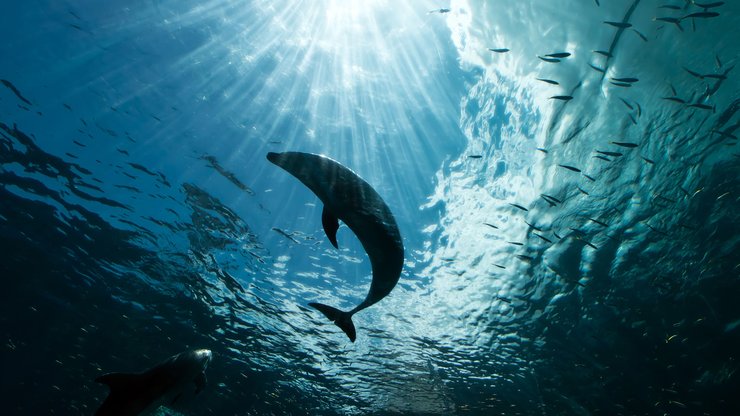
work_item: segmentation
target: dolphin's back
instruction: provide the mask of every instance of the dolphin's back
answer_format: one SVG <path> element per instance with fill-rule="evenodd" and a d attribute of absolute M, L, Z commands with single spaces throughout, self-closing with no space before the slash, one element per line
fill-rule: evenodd
<path fill-rule="evenodd" d="M 344 223 L 355 233 L 369 257 L 372 266 L 373 278 L 369 292 L 365 300 L 352 311 L 356 312 L 375 303 L 387 295 L 394 287 L 399 279 L 403 264 L 404 249 L 396 221 L 389 208 L 380 196 L 369 184 L 350 169 L 325 156 L 299 152 L 271 153 L 267 155 L 268 160 L 292 174 L 316 194 L 330 212 Z"/>

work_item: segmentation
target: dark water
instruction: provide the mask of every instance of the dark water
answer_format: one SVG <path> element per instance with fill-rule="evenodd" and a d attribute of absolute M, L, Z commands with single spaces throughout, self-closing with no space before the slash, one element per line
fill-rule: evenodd
<path fill-rule="evenodd" d="M 137 372 L 187 348 L 210 348 L 214 354 L 205 391 L 175 409 L 192 415 L 447 415 L 739 415 L 740 287 L 740 85 L 738 78 L 740 4 L 730 0 L 720 4 L 637 0 L 484 2 L 296 1 L 6 1 L 0 21 L 0 277 L 0 393 L 2 414 L 92 414 L 108 392 L 93 379 L 110 371 Z M 355 316 L 358 339 L 354 344 L 306 303 L 316 301 L 349 309 L 363 299 L 370 280 L 370 266 L 361 245 L 345 226 L 339 232 L 340 251 L 333 248 L 322 233 L 320 202 L 310 191 L 265 159 L 267 151 L 321 152 L 349 166 L 374 186 L 395 213 L 407 251 L 402 279 L 388 298 Z"/>

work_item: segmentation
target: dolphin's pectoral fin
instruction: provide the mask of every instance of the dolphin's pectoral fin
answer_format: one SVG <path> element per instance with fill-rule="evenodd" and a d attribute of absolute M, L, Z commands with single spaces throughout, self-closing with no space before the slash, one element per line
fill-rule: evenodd
<path fill-rule="evenodd" d="M 345 332 L 345 333 L 353 343 L 356 338 L 356 331 L 353 323 L 351 319 L 351 314 L 330 306 L 318 303 L 309 303 L 308 305 L 318 310 Z"/>
<path fill-rule="evenodd" d="M 325 205 L 322 211 L 322 223 L 325 233 L 334 247 L 338 248 L 336 236 L 339 226 L 338 218 L 329 211 Z"/>
<path fill-rule="evenodd" d="M 202 391 L 205 387 L 207 380 L 204 372 L 202 372 L 196 377 L 194 381 L 196 386 L 196 389 L 195 393 L 196 395 Z"/>

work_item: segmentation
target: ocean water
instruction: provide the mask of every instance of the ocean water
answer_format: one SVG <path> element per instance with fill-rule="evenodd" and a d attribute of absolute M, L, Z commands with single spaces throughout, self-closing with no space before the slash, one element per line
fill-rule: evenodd
<path fill-rule="evenodd" d="M 109 390 L 93 380 L 108 371 L 138 372 L 190 347 L 213 350 L 206 389 L 174 410 L 193 415 L 740 415 L 740 146 L 740 3 L 673 0 L 390 1 L 172 0 L 124 1 L 4 0 L 0 20 L 0 277 L 0 415 L 93 415 Z M 320 302 L 348 309 L 364 299 L 371 279 L 370 263 L 359 241 L 347 227 L 339 228 L 339 251 L 328 242 L 321 227 L 321 201 L 301 183 L 266 160 L 267 152 L 320 152 L 353 169 L 376 189 L 395 214 L 407 253 L 401 279 L 389 297 L 353 317 L 358 333 L 355 344 L 307 303 Z"/>

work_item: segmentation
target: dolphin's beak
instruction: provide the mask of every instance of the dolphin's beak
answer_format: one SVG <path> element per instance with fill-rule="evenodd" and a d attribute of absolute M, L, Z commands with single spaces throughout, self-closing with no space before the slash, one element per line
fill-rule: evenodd
<path fill-rule="evenodd" d="M 211 350 L 207 349 L 199 349 L 194 352 L 194 353 L 198 362 L 203 363 L 202 364 L 204 368 L 208 365 L 212 358 L 212 354 Z"/>

